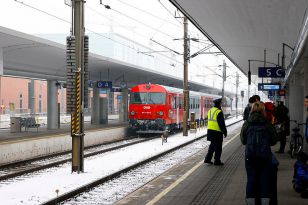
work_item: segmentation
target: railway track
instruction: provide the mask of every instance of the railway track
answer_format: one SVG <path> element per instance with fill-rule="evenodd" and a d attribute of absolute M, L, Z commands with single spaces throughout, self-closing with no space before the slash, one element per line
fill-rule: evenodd
<path fill-rule="evenodd" d="M 0 166 L 0 181 L 9 179 L 33 172 L 42 170 L 57 166 L 65 163 L 71 161 L 71 151 L 64 152 L 46 156 L 43 156 L 27 160 L 5 164 Z M 150 137 L 152 138 L 142 139 L 137 138 L 129 139 L 123 139 L 111 142 L 101 144 L 92 146 L 85 148 L 85 157 L 88 157 L 104 153 L 118 149 L 147 141 L 157 137 Z"/>
<path fill-rule="evenodd" d="M 125 168 L 103 177 L 84 185 L 77 188 L 71 191 L 65 193 L 42 204 L 47 205 L 58 204 L 68 200 L 87 191 L 96 187 L 113 179 L 117 178 L 122 175 L 132 170 L 142 166 L 148 163 L 164 156 L 179 149 L 191 144 L 206 137 L 206 135 L 202 135 L 204 136 L 197 137 L 193 139 L 192 140 L 178 146 L 172 148 L 161 153 L 138 162 Z M 227 127 L 229 127 L 243 120 L 239 120 L 228 125 Z"/>
<path fill-rule="evenodd" d="M 37 171 L 54 167 L 65 163 L 71 161 L 71 155 L 70 150 L 66 152 L 60 153 L 52 155 L 45 156 L 19 162 L 17 162 L 0 166 L 0 181 L 9 179 Z M 118 140 L 114 142 L 110 142 L 85 148 L 84 158 L 108 152 L 125 147 L 133 145 L 154 139 L 157 137 L 145 138 L 147 139 L 138 138 Z"/>

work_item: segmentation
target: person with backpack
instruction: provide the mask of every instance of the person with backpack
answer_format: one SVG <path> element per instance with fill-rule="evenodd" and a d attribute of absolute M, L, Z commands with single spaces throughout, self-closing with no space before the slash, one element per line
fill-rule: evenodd
<path fill-rule="evenodd" d="M 263 103 L 259 102 L 255 102 L 252 106 L 250 116 L 249 114 L 248 120 L 244 122 L 241 132 L 240 136 L 242 144 L 245 145 L 245 166 L 247 175 L 246 194 L 246 201 L 248 205 L 255 205 L 259 197 L 262 205 L 268 205 L 270 201 L 271 194 L 270 190 L 271 184 L 270 185 L 272 162 L 272 154 L 270 146 L 276 145 L 277 139 L 277 135 L 275 130 L 273 126 L 266 118 L 265 107 Z"/>

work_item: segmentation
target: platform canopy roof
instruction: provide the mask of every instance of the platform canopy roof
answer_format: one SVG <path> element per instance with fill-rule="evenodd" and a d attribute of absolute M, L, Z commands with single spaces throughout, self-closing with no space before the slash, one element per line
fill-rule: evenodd
<path fill-rule="evenodd" d="M 266 66 L 275 66 L 275 64 L 282 65 L 281 60 L 283 47 L 283 43 L 288 45 L 293 48 L 302 48 L 302 50 L 295 49 L 295 53 L 285 45 L 286 63 L 286 67 L 290 64 L 300 70 L 301 65 L 300 61 L 293 62 L 299 53 L 300 60 L 308 56 L 307 49 L 305 50 L 307 44 L 307 39 L 308 21 L 305 15 L 308 4 L 308 0 L 188 0 L 170 0 L 178 9 L 188 17 L 190 21 L 218 47 L 243 73 L 247 74 L 248 70 L 248 60 L 264 60 L 264 50 L 266 50 Z M 264 62 L 258 62 L 252 61 L 251 66 L 252 74 L 257 74 L 258 68 L 264 66 Z M 306 41 L 303 41 L 305 37 Z M 299 45 L 301 43 L 305 44 Z"/>
<path fill-rule="evenodd" d="M 66 80 L 66 46 L 61 44 L 31 35 L 30 35 L 6 28 L 0 26 L 0 50 L 2 54 L 3 64 L 3 74 L 6 76 L 17 76 L 29 78 L 64 81 Z M 182 79 L 173 76 L 169 76 L 164 73 L 156 71 L 151 71 L 145 68 L 125 63 L 96 54 L 90 53 L 89 56 L 89 62 L 90 80 L 94 81 L 101 80 L 108 80 L 106 77 L 109 68 L 109 80 L 112 81 L 114 86 L 120 86 L 123 81 L 121 76 L 125 75 L 125 80 L 127 87 L 131 87 L 137 84 L 150 82 L 160 84 L 181 88 L 183 87 L 183 83 Z M 190 89 L 196 91 L 202 91 L 210 93 L 217 93 L 219 90 L 194 82 L 190 82 Z M 96 74 L 101 72 L 103 74 L 103 78 Z M 155 82 L 151 80 L 155 78 Z"/>

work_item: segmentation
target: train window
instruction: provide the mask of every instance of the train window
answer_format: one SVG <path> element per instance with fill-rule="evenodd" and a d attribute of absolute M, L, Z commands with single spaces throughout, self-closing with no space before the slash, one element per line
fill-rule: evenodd
<path fill-rule="evenodd" d="M 133 93 L 131 93 L 130 98 L 130 103 L 133 104 L 146 104 L 147 102 L 147 93 L 143 93 L 135 92 Z"/>
<path fill-rule="evenodd" d="M 173 97 L 173 101 L 174 101 L 173 105 L 173 109 L 176 109 L 177 107 L 177 97 Z"/>
<path fill-rule="evenodd" d="M 166 94 L 164 93 L 151 93 L 137 92 L 133 92 L 135 93 L 131 93 L 130 98 L 130 104 L 165 104 L 166 98 Z"/>
<path fill-rule="evenodd" d="M 166 98 L 166 94 L 164 93 L 158 93 L 160 92 L 154 93 L 154 92 L 152 93 L 148 93 L 148 104 L 165 104 Z"/>

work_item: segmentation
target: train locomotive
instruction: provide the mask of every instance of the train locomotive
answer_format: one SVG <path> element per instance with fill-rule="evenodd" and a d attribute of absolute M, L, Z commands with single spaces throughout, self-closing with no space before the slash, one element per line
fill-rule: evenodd
<path fill-rule="evenodd" d="M 165 133 L 166 131 L 170 132 L 182 128 L 183 124 L 184 99 L 183 90 L 166 86 L 155 84 L 141 84 L 131 88 L 129 110 L 129 126 L 131 131 L 138 134 L 155 133 Z M 189 112 L 194 112 L 196 121 L 201 121 L 206 120 L 208 110 L 212 107 L 213 101 L 221 96 L 197 92 L 189 91 Z M 222 108 L 224 112 L 225 116 L 231 114 L 231 100 L 225 96 Z M 187 116 L 190 117 L 190 114 Z"/>

